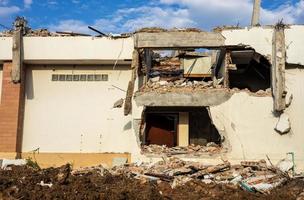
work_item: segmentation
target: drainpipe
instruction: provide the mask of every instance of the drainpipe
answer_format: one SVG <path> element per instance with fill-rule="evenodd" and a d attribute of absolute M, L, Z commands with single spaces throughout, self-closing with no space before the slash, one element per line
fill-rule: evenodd
<path fill-rule="evenodd" d="M 258 26 L 261 24 L 259 23 L 260 17 L 260 12 L 261 4 L 261 0 L 254 0 L 253 9 L 251 24 L 251 26 Z"/>

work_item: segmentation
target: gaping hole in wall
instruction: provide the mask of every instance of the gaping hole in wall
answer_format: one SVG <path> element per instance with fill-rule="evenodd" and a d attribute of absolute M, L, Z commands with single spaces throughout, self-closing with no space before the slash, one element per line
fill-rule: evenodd
<path fill-rule="evenodd" d="M 211 142 L 213 142 L 219 145 L 221 144 L 221 137 L 218 131 L 213 123 L 208 111 L 207 107 L 203 107 L 190 111 L 192 112 L 189 112 L 189 139 L 190 144 L 199 145 L 205 146 L 206 145 Z"/>
<path fill-rule="evenodd" d="M 231 51 L 231 58 L 232 64 L 230 64 L 228 68 L 229 70 L 229 87 L 232 88 L 244 89 L 248 89 L 252 92 L 256 92 L 260 90 L 265 90 L 271 87 L 271 65 L 267 59 L 263 56 L 257 53 L 253 50 L 244 50 L 240 51 Z"/>
<path fill-rule="evenodd" d="M 178 152 L 180 154 L 189 154 L 193 153 L 197 154 L 209 152 L 211 147 L 214 152 L 219 152 L 221 149 L 221 136 L 213 123 L 207 107 L 147 107 L 143 116 L 144 128 L 142 131 L 143 137 L 142 135 L 143 152 L 155 154 L 163 153 L 170 154 Z"/>
<path fill-rule="evenodd" d="M 187 88 L 205 89 L 212 86 L 212 69 L 215 64 L 217 55 L 215 50 L 201 49 L 183 49 L 181 50 L 163 50 L 159 51 L 155 50 L 144 50 L 141 54 L 141 61 L 142 66 L 141 70 L 146 76 L 147 84 L 144 84 L 140 91 L 145 91 L 156 90 L 165 88 L 174 90 L 178 90 L 189 87 Z"/>

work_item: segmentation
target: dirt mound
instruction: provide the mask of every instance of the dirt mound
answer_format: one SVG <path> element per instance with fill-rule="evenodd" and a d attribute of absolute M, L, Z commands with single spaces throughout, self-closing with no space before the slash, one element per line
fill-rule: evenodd
<path fill-rule="evenodd" d="M 304 181 L 299 179 L 292 180 L 286 184 L 275 189 L 270 194 L 250 193 L 245 191 L 235 185 L 224 184 L 217 184 L 213 183 L 209 184 L 204 183 L 198 180 L 188 182 L 185 184 L 172 189 L 169 183 L 160 181 L 151 181 L 145 182 L 123 175 L 113 175 L 106 171 L 102 172 L 96 169 L 88 171 L 84 173 L 71 173 L 70 165 L 66 165 L 59 168 L 51 168 L 40 170 L 36 170 L 27 166 L 12 167 L 12 170 L 0 170 L 0 199 L 133 199 L 150 199 L 228 199 L 296 199 L 304 190 Z"/>

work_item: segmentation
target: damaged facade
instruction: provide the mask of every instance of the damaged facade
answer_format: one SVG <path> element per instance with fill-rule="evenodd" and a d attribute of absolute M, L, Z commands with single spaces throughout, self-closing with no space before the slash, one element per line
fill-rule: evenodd
<path fill-rule="evenodd" d="M 110 165 L 116 162 L 157 161 L 164 155 L 174 155 L 186 160 L 203 160 L 208 163 L 213 164 L 225 159 L 234 164 L 242 160 L 260 160 L 268 156 L 274 161 L 282 160 L 291 151 L 295 156 L 296 169 L 304 170 L 303 126 L 304 112 L 302 108 L 304 77 L 303 67 L 304 63 L 304 40 L 301 36 L 304 32 L 304 26 L 299 25 L 281 26 L 264 26 L 244 28 L 229 28 L 217 29 L 213 32 L 203 32 L 194 29 L 184 30 L 165 30 L 145 29 L 124 38 L 56 35 L 39 36 L 24 34 L 22 29 L 18 25 L 12 35 L 7 34 L 0 37 L 1 86 L 0 125 L 0 157 L 8 158 L 19 157 L 34 157 L 43 166 L 53 166 L 71 162 L 78 166 L 86 166 L 102 163 Z"/>

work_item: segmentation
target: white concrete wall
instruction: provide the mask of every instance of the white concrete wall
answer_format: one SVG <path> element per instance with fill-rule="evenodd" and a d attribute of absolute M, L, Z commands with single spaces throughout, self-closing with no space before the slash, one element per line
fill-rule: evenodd
<path fill-rule="evenodd" d="M 247 27 L 243 29 L 239 29 L 223 30 L 222 33 L 223 35 L 226 39 L 225 44 L 228 45 L 233 45 L 242 44 L 249 45 L 254 48 L 258 52 L 264 55 L 272 55 L 272 46 L 273 28 L 269 27 L 265 28 L 257 27 Z"/>
<path fill-rule="evenodd" d="M 12 37 L 0 37 L 0 64 L 1 62 L 1 61 L 6 60 L 11 60 L 12 58 Z"/>
<path fill-rule="evenodd" d="M 285 30 L 286 43 L 287 49 L 287 61 L 288 63 L 299 64 L 304 65 L 304 36 L 303 38 L 304 32 L 304 25 L 294 25 Z"/>
<path fill-rule="evenodd" d="M 249 28 L 240 29 L 224 30 L 221 32 L 226 39 L 225 44 L 228 45 L 244 44 L 252 46 L 258 52 L 266 56 L 273 54 L 272 53 L 272 49 L 273 27 L 251 27 Z M 293 64 L 299 64 L 304 65 L 304 37 L 303 39 L 304 31 L 304 25 L 291 25 L 290 27 L 285 29 L 286 46 L 287 62 Z"/>
<path fill-rule="evenodd" d="M 123 108 L 112 108 L 114 103 L 121 98 L 125 98 L 125 92 L 113 87 L 113 85 L 126 90 L 131 76 L 130 66 L 120 67 L 113 71 L 111 66 L 88 67 L 88 66 L 72 68 L 73 67 L 60 67 L 28 67 L 27 72 L 25 112 L 23 140 L 22 152 L 28 152 L 40 147 L 40 152 L 58 152 L 65 153 L 69 152 L 78 153 L 92 153 L 113 152 L 118 153 L 139 151 L 136 140 L 135 134 L 133 133 L 131 116 L 124 117 L 123 112 Z M 51 76 L 53 74 L 80 74 L 85 73 L 90 74 L 94 73 L 109 74 L 109 82 L 51 82 Z"/>
<path fill-rule="evenodd" d="M 276 132 L 274 128 L 278 120 L 272 113 L 273 109 L 273 101 L 272 97 L 259 97 L 251 96 L 245 92 L 235 93 L 230 100 L 218 106 L 210 108 L 214 122 L 219 129 L 224 130 L 227 134 L 227 139 L 231 146 L 231 151 L 226 155 L 229 160 L 249 160 L 266 158 L 267 154 L 274 162 L 286 157 L 286 153 L 290 152 L 294 152 L 298 169 L 304 169 L 304 144 L 303 146 L 304 137 L 303 133 L 304 127 L 304 112 L 303 108 L 304 96 L 304 87 L 300 87 L 304 85 L 304 69 L 290 69 L 286 71 L 286 80 L 288 91 L 292 93 L 294 97 L 294 99 L 291 105 L 285 112 L 289 114 L 292 127 L 291 133 L 285 135 L 281 135 Z"/>
<path fill-rule="evenodd" d="M 93 37 L 74 37 L 24 37 L 24 60 L 28 63 L 41 63 L 45 64 L 54 63 L 62 63 L 66 61 L 69 63 L 87 63 L 91 61 L 93 63 L 105 63 L 108 61 L 129 59 L 132 59 L 132 53 L 134 48 L 133 37 L 128 38 L 114 39 L 102 37 L 103 38 Z M 12 37 L 0 37 L 0 60 L 12 60 Z"/>
<path fill-rule="evenodd" d="M 0 102 L 1 104 L 2 96 L 2 88 L 3 74 L 3 67 L 4 66 L 0 65 Z"/>

